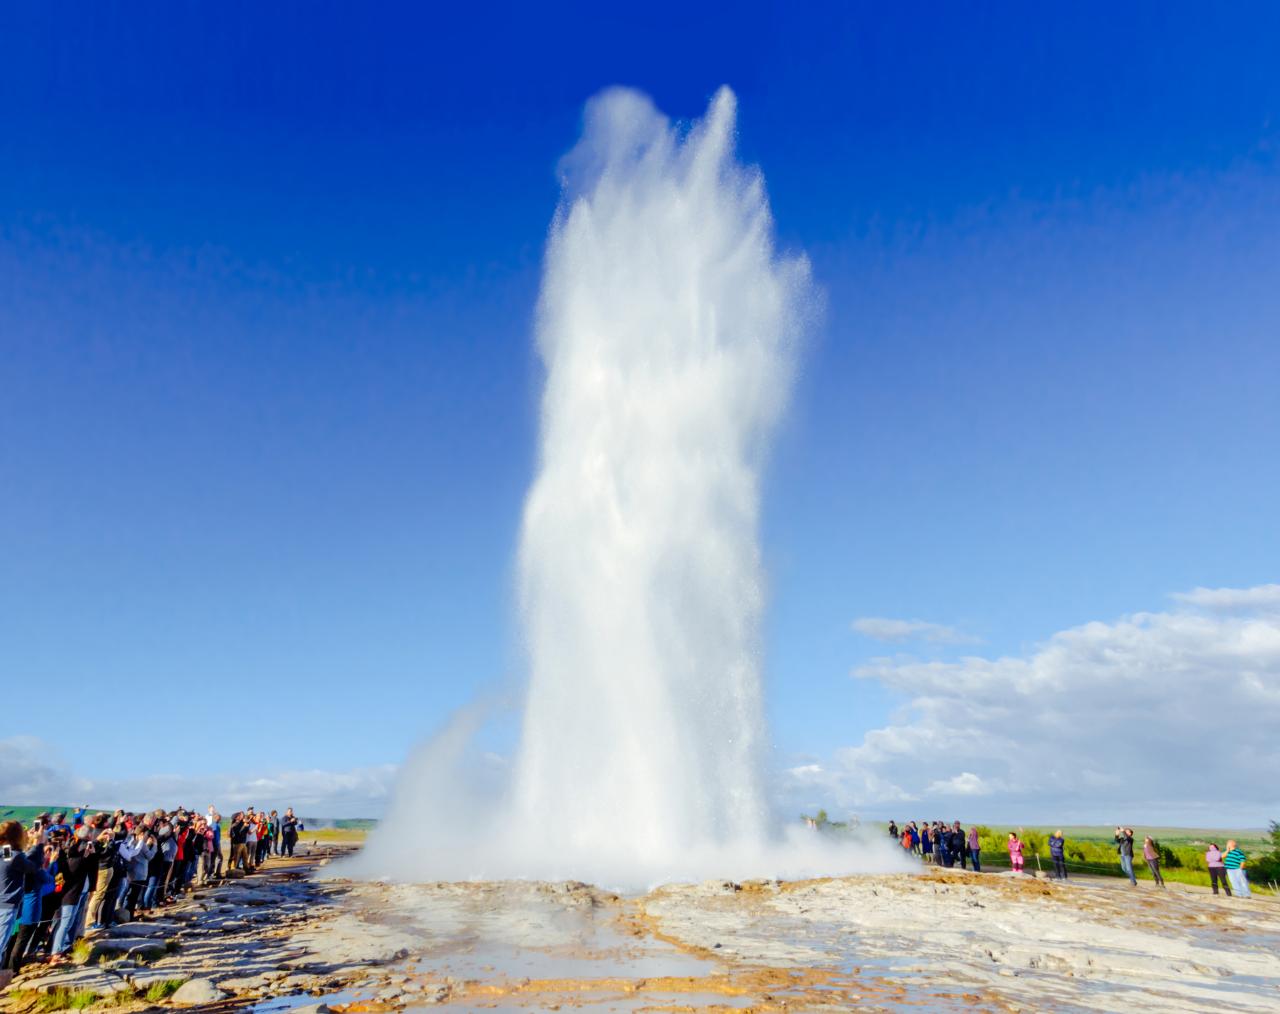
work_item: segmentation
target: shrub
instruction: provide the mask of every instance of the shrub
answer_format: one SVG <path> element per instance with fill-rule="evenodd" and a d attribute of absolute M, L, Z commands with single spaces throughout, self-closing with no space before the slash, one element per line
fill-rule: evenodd
<path fill-rule="evenodd" d="M 146 991 L 145 998 L 148 1002 L 157 1003 L 164 1001 L 174 994 L 183 984 L 185 980 L 179 979 L 172 979 L 153 983 Z"/>

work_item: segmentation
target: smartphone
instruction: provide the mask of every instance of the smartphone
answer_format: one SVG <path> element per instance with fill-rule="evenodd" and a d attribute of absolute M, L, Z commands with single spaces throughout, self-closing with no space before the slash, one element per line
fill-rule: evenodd
<path fill-rule="evenodd" d="M 0 855 L 6 861 L 11 859 L 13 855 L 13 850 L 11 845 L 5 844 L 0 851 Z"/>

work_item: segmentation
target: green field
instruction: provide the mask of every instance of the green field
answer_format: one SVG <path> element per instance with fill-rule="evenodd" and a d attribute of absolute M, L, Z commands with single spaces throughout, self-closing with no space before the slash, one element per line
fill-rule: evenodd
<path fill-rule="evenodd" d="M 1212 841 L 1222 846 L 1227 839 L 1235 839 L 1241 849 L 1247 853 L 1255 850 L 1270 851 L 1272 846 L 1269 831 L 1265 828 L 1242 829 L 1158 827 L 1132 825 L 1139 845 L 1145 836 L 1149 835 L 1162 845 L 1173 846 L 1205 846 Z M 1114 826 L 1067 826 L 1053 827 L 1045 825 L 1036 826 L 1028 825 L 1022 828 L 1001 825 L 1000 829 L 1006 833 L 1011 830 L 1037 831 L 1046 836 L 1061 829 L 1066 839 L 1079 841 L 1113 843 Z"/>
<path fill-rule="evenodd" d="M 21 821 L 25 825 L 29 825 L 36 816 L 44 812 L 55 814 L 64 810 L 69 816 L 74 812 L 75 807 L 18 806 L 0 804 L 0 821 L 13 819 Z"/>

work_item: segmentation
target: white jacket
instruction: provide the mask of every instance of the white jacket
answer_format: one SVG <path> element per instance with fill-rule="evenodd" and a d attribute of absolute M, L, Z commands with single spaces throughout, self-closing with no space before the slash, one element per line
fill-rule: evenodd
<path fill-rule="evenodd" d="M 157 846 L 153 844 L 148 844 L 145 837 L 139 838 L 132 836 L 120 844 L 117 855 L 125 861 L 128 877 L 131 882 L 141 882 L 147 880 L 150 860 L 156 855 Z"/>

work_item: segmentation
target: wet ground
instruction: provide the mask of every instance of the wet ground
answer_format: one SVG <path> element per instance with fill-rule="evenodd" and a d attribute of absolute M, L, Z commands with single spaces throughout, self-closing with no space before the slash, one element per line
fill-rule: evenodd
<path fill-rule="evenodd" d="M 1048 882 L 1027 877 L 930 870 L 917 875 L 873 875 L 799 881 L 669 885 L 632 898 L 576 883 L 494 882 L 391 885 L 317 879 L 312 875 L 340 850 L 320 847 L 307 859 L 202 893 L 151 924 L 140 924 L 99 945 L 108 952 L 100 964 L 54 973 L 31 972 L 0 1004 L 0 1012 L 31 1013 L 42 990 L 93 988 L 118 1010 L 129 989 L 160 981 L 189 980 L 209 995 L 195 1009 L 209 1012 L 251 1009 L 262 1014 L 319 1014 L 317 1003 L 341 1011 L 413 1011 L 429 1008 L 500 1011 L 564 1010 L 641 1011 L 1027 1010 L 1280 1011 L 1280 901 L 1230 899 L 1191 889 Z M 110 947 L 131 946 L 149 940 L 151 952 L 111 956 Z"/>

